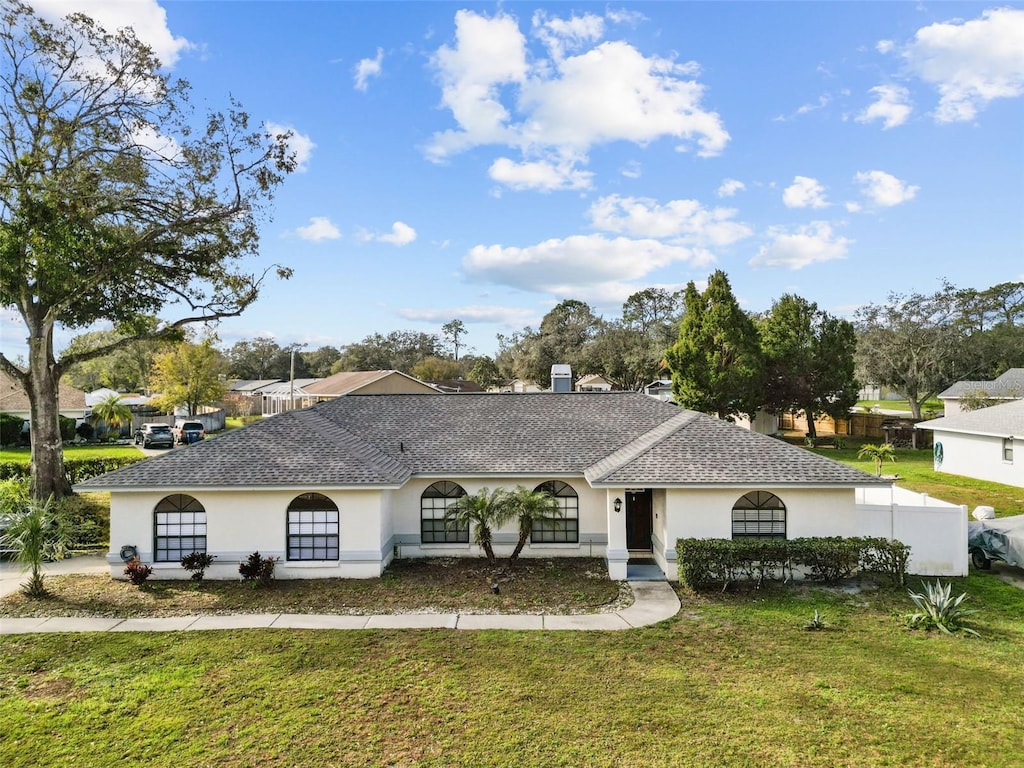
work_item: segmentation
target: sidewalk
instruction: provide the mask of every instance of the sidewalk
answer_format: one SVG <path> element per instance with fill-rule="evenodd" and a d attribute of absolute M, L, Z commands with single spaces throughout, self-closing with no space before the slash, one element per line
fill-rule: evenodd
<path fill-rule="evenodd" d="M 306 629 L 421 629 L 436 628 L 474 630 L 490 629 L 533 630 L 622 630 L 653 624 L 674 616 L 681 608 L 672 586 L 664 581 L 639 581 L 627 581 L 635 595 L 633 604 L 617 612 L 597 614 L 559 615 L 446 613 L 422 613 L 378 615 L 250 614 L 141 618 L 54 617 L 36 618 L 0 618 L 0 635 L 36 633 L 215 630 L 263 628 Z M 60 564 L 48 564 L 47 573 L 110 572 L 101 557 L 93 558 L 75 558 Z M 0 590 L 4 594 L 15 591 L 23 577 L 19 566 L 3 563 L 0 567 Z"/>

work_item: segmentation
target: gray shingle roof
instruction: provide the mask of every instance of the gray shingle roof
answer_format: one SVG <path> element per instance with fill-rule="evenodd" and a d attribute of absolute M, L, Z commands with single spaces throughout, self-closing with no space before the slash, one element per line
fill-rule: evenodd
<path fill-rule="evenodd" d="M 916 428 L 1004 437 L 1024 437 L 1024 398 L 980 409 L 918 423 Z"/>
<path fill-rule="evenodd" d="M 937 396 L 941 399 L 956 399 L 970 393 L 983 392 L 987 398 L 1024 398 L 1024 368 L 1014 368 L 1008 370 L 994 380 L 988 381 L 961 381 L 955 383 Z"/>
<path fill-rule="evenodd" d="M 758 434 L 706 415 L 684 411 L 657 440 L 650 441 L 646 435 L 635 442 L 639 445 L 646 442 L 642 449 L 630 456 L 632 445 L 618 453 L 622 460 L 609 469 L 604 461 L 587 471 L 587 479 L 593 485 L 619 486 L 636 484 L 650 486 L 695 485 L 846 485 L 890 484 L 885 480 L 769 436 Z"/>
<path fill-rule="evenodd" d="M 636 393 L 618 393 L 412 395 L 348 396 L 320 404 L 310 409 L 290 412 L 78 485 L 85 490 L 149 486 L 315 486 L 402 483 L 412 474 L 451 476 L 526 474 L 540 476 L 583 474 L 609 484 L 765 483 L 862 485 L 878 481 L 872 476 L 796 447 Z"/>

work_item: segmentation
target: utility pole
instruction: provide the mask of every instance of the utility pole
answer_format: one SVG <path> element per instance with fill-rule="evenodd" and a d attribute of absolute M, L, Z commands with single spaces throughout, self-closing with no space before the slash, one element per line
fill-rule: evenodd
<path fill-rule="evenodd" d="M 295 357 L 296 349 L 300 347 L 304 349 L 307 345 L 304 343 L 297 345 L 293 345 L 291 350 L 290 361 L 290 410 L 295 410 Z"/>

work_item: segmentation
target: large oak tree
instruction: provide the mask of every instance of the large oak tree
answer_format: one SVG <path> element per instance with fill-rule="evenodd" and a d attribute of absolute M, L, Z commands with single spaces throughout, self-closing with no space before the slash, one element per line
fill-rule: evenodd
<path fill-rule="evenodd" d="M 169 78 L 152 52 L 128 29 L 108 33 L 88 17 L 77 13 L 56 24 L 48 23 L 18 0 L 0 1 L 0 304 L 17 309 L 26 327 L 28 350 L 25 370 L 0 353 L 0 367 L 24 386 L 31 404 L 32 488 L 37 499 L 69 494 L 58 422 L 58 382 L 68 366 L 110 353 L 139 339 L 179 336 L 183 325 L 237 315 L 254 300 L 265 274 L 247 274 L 241 260 L 256 253 L 262 209 L 285 174 L 295 167 L 286 135 L 272 137 L 249 126 L 249 118 L 233 100 L 228 109 L 197 118 L 190 109 L 187 83 Z M 119 333 L 116 341 L 56 357 L 54 347 L 54 328 L 84 329 L 100 321 L 110 322 Z M 164 319 L 155 327 L 147 320 L 154 315 Z"/>

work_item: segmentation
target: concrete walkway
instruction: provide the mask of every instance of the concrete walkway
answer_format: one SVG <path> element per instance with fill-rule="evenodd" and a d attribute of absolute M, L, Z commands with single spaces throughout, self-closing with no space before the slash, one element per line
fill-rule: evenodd
<path fill-rule="evenodd" d="M 301 629 L 420 629 L 437 628 L 470 630 L 493 629 L 529 630 L 622 630 L 653 624 L 674 616 L 681 607 L 673 588 L 665 581 L 629 580 L 634 596 L 633 604 L 616 612 L 575 615 L 484 614 L 466 613 L 419 613 L 380 615 L 248 614 L 142 618 L 54 617 L 32 618 L 0 618 L 0 635 L 39 633 L 212 630 L 266 628 Z M 110 573 L 105 563 L 92 562 L 92 558 L 75 558 L 58 564 L 49 564 L 46 573 L 78 573 L 89 572 Z M 5 562 L 0 567 L 0 580 L 5 594 L 14 591 L 24 577 L 19 567 Z"/>

